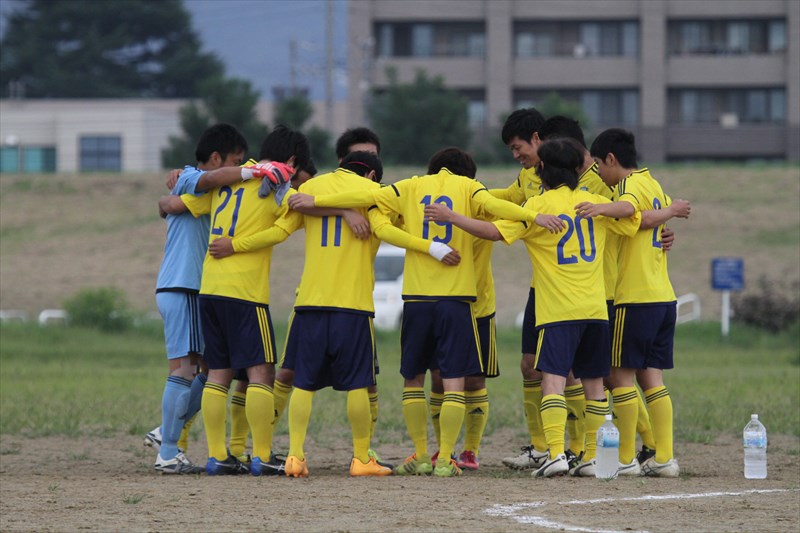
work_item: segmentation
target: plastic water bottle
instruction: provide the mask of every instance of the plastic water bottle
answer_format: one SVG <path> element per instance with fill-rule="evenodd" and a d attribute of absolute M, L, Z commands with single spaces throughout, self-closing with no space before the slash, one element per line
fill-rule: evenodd
<path fill-rule="evenodd" d="M 617 477 L 619 465 L 619 432 L 612 420 L 612 414 L 606 414 L 604 422 L 597 431 L 596 440 L 597 450 L 596 454 L 595 477 L 601 479 L 613 479 Z"/>
<path fill-rule="evenodd" d="M 765 479 L 767 475 L 767 431 L 765 427 L 759 420 L 757 414 L 752 414 L 750 421 L 745 427 L 743 431 L 744 457 L 744 477 L 748 479 Z"/>

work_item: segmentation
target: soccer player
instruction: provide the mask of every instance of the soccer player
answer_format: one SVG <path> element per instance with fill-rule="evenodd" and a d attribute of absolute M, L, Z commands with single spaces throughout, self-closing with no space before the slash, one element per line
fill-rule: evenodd
<path fill-rule="evenodd" d="M 476 238 L 473 243 L 473 247 L 477 294 L 473 309 L 478 333 L 483 372 L 481 375 L 465 377 L 465 417 L 464 421 L 465 435 L 463 450 L 457 459 L 457 466 L 463 470 L 478 470 L 479 465 L 478 457 L 482 438 L 489 416 L 489 398 L 485 379 L 500 376 L 496 349 L 495 302 L 494 283 L 491 266 L 492 241 Z M 443 384 L 438 369 L 431 369 L 431 389 L 429 407 L 437 443 L 440 441 L 440 430 L 439 419 L 444 392 Z M 466 158 L 441 158 L 440 161 L 447 161 L 449 170 L 455 174 L 475 179 L 477 170 L 472 161 Z M 440 172 L 442 168 L 428 167 L 427 174 L 435 174 Z M 438 458 L 438 451 L 430 458 L 434 463 Z"/>
<path fill-rule="evenodd" d="M 471 236 L 449 224 L 432 224 L 423 218 L 423 206 L 433 203 L 445 203 L 455 211 L 469 215 L 483 213 L 506 218 L 535 222 L 557 231 L 561 226 L 560 220 L 527 211 L 511 203 L 496 199 L 479 183 L 469 178 L 452 174 L 448 169 L 448 158 L 472 158 L 462 150 L 443 150 L 433 156 L 428 166 L 443 169 L 436 174 L 410 178 L 380 189 L 316 196 L 297 194 L 288 199 L 291 208 L 312 206 L 367 207 L 376 205 L 385 213 L 402 215 L 409 233 L 449 245 L 461 253 L 462 261 L 456 268 L 446 268 L 425 254 L 410 249 L 405 258 L 403 297 L 405 301 L 401 337 L 401 374 L 404 378 L 403 411 L 410 435 L 415 447 L 415 454 L 394 470 L 398 474 L 433 474 L 443 477 L 459 476 L 462 472 L 451 457 L 464 417 L 465 402 L 464 389 L 464 376 L 479 374 L 482 370 L 471 303 L 476 300 L 476 289 Z M 441 433 L 440 457 L 434 470 L 427 449 L 427 407 L 423 390 L 425 374 L 432 367 L 439 368 L 445 390 L 440 417 Z"/>
<path fill-rule="evenodd" d="M 162 425 L 148 434 L 144 442 L 159 449 L 154 469 L 166 474 L 201 473 L 202 467 L 196 466 L 179 450 L 178 443 L 184 426 L 197 413 L 206 376 L 196 371 L 204 347 L 200 324 L 198 302 L 203 260 L 207 247 L 209 224 L 209 216 L 194 217 L 187 213 L 166 215 L 167 233 L 163 258 L 156 283 L 156 300 L 163 322 L 169 368 L 169 373 L 162 397 Z M 205 188 L 197 185 L 205 172 L 219 168 L 239 165 L 247 149 L 247 142 L 236 128 L 227 124 L 217 124 L 204 130 L 194 151 L 198 165 L 185 167 L 171 193 L 177 196 L 183 194 L 202 195 Z"/>
<path fill-rule="evenodd" d="M 590 152 L 597 163 L 600 174 L 607 183 L 616 184 L 620 202 L 627 202 L 636 210 L 663 217 L 652 229 L 643 226 L 633 238 L 622 242 L 619 251 L 619 273 L 615 290 L 615 325 L 613 334 L 611 382 L 615 413 L 620 433 L 620 474 L 636 475 L 642 471 L 651 476 L 678 477 L 680 469 L 673 456 L 673 416 L 671 399 L 663 381 L 663 370 L 673 368 L 673 345 L 676 316 L 676 299 L 667 271 L 667 257 L 661 242 L 661 225 L 671 216 L 688 217 L 690 213 L 689 202 L 677 200 L 673 202 L 646 168 L 638 169 L 634 136 L 629 132 L 617 128 L 604 131 L 593 142 Z M 655 439 L 655 456 L 648 459 L 640 466 L 635 456 L 635 440 L 638 411 L 634 378 L 639 382 L 646 400 Z M 605 214 L 603 206 L 587 204 L 578 208 L 579 214 L 588 217 Z"/>
<path fill-rule="evenodd" d="M 235 370 L 246 369 L 248 382 L 245 407 L 247 420 L 252 434 L 252 460 L 248 471 L 254 475 L 283 473 L 283 463 L 271 457 L 274 404 L 272 388 L 274 378 L 275 344 L 269 308 L 269 274 L 272 248 L 265 248 L 254 252 L 238 254 L 222 259 L 206 256 L 200 293 L 200 310 L 206 344 L 206 358 L 209 368 L 209 376 L 203 393 L 202 408 L 209 453 L 206 472 L 210 475 L 247 473 L 248 468 L 228 452 L 225 445 L 226 413 L 228 391 Z M 189 211 L 196 216 L 213 212 L 209 240 L 222 236 L 234 238 L 253 235 L 270 228 L 287 207 L 279 204 L 274 193 L 265 199 L 259 198 L 259 189 L 264 185 L 250 179 L 257 168 L 227 169 L 223 168 L 213 172 L 227 176 L 240 172 L 243 182 L 218 188 L 201 198 L 184 195 L 171 202 L 172 197 L 163 197 L 160 205 L 165 212 Z M 278 173 L 281 181 L 288 181 L 296 169 L 304 167 L 309 159 L 309 148 L 306 136 L 279 125 L 265 138 L 260 151 L 261 169 Z"/>
<path fill-rule="evenodd" d="M 525 208 L 557 216 L 567 224 L 566 231 L 555 235 L 536 227 L 508 221 L 490 223 L 464 218 L 435 205 L 425 209 L 430 219 L 448 221 L 478 236 L 510 243 L 523 238 L 529 252 L 534 270 L 539 273 L 537 284 L 536 314 L 537 318 L 535 368 L 542 373 L 543 396 L 541 413 L 549 457 L 534 473 L 534 477 L 548 477 L 567 473 L 569 464 L 565 454 L 564 427 L 567 420 L 567 405 L 564 394 L 568 375 L 571 371 L 582 381 L 586 396 L 586 450 L 589 457 L 594 455 L 594 437 L 609 408 L 603 388 L 603 378 L 608 375 L 610 362 L 610 345 L 603 283 L 602 254 L 607 228 L 629 236 L 638 230 L 639 218 L 624 219 L 618 222 L 611 218 L 584 220 L 577 216 L 574 205 L 586 201 L 609 203 L 607 199 L 580 189 L 578 171 L 583 158 L 579 144 L 569 139 L 557 139 L 540 144 L 537 154 L 541 157 L 539 173 L 544 184 L 544 193 L 526 202 Z"/>

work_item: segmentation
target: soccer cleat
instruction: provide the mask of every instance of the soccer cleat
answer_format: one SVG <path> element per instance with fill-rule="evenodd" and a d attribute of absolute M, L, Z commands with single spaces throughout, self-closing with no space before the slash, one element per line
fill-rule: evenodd
<path fill-rule="evenodd" d="M 543 465 L 532 473 L 532 477 L 542 478 L 558 476 L 567 474 L 569 470 L 569 466 L 565 454 L 559 454 L 553 459 L 546 460 Z"/>
<path fill-rule="evenodd" d="M 180 451 L 173 459 L 163 459 L 160 454 L 158 456 L 154 466 L 155 470 L 163 474 L 201 474 L 205 469 L 201 466 L 195 465 Z"/>
<path fill-rule="evenodd" d="M 259 476 L 263 475 L 268 476 L 283 475 L 285 472 L 285 461 L 271 452 L 269 461 L 264 462 L 258 457 L 254 457 L 250 463 L 250 473 L 254 476 Z"/>
<path fill-rule="evenodd" d="M 625 464 L 619 463 L 618 476 L 639 476 L 643 475 L 642 468 L 638 461 L 634 458 L 630 464 Z"/>
<path fill-rule="evenodd" d="M 378 454 L 372 449 L 368 449 L 368 456 L 376 461 L 378 465 L 388 468 L 393 471 L 395 465 L 382 460 Z"/>
<path fill-rule="evenodd" d="M 407 458 L 404 463 L 394 468 L 395 475 L 430 475 L 433 471 L 433 467 L 429 458 L 423 455 L 419 460 L 416 456 L 416 454 L 413 454 Z"/>
<path fill-rule="evenodd" d="M 162 440 L 161 427 L 159 426 L 148 432 L 144 438 L 143 442 L 144 446 L 150 447 L 159 452 L 160 450 Z"/>
<path fill-rule="evenodd" d="M 238 461 L 245 465 L 250 465 L 251 463 L 251 457 L 248 453 L 244 453 L 239 455 L 234 456 Z"/>
<path fill-rule="evenodd" d="M 671 459 L 666 463 L 659 463 L 655 461 L 655 457 L 652 457 L 645 462 L 642 466 L 642 470 L 645 476 L 656 477 L 676 478 L 679 477 L 680 471 L 679 465 L 675 459 Z"/>
<path fill-rule="evenodd" d="M 432 465 L 435 465 L 439 455 L 439 451 L 437 450 L 431 457 L 431 461 Z"/>
<path fill-rule="evenodd" d="M 578 455 L 577 455 L 569 449 L 565 451 L 565 455 L 567 459 L 570 469 L 571 469 L 577 466 L 581 463 L 584 452 L 582 452 Z"/>
<path fill-rule="evenodd" d="M 295 456 L 288 456 L 285 463 L 284 470 L 287 477 L 303 478 L 308 477 L 309 473 L 306 460 L 305 459 L 301 460 Z"/>
<path fill-rule="evenodd" d="M 479 467 L 479 463 L 475 453 L 469 450 L 465 450 L 458 456 L 457 466 L 462 469 L 467 470 L 477 471 Z"/>
<path fill-rule="evenodd" d="M 502 460 L 502 463 L 507 467 L 518 470 L 525 470 L 527 469 L 538 468 L 544 464 L 549 458 L 549 454 L 547 451 L 541 452 L 535 449 L 532 445 L 521 447 L 521 453 L 515 456 L 507 457 Z"/>
<path fill-rule="evenodd" d="M 643 445 L 641 449 L 638 453 L 636 457 L 637 461 L 641 466 L 649 459 L 655 456 L 655 450 L 647 447 Z"/>
<path fill-rule="evenodd" d="M 249 473 L 250 470 L 248 466 L 244 464 L 230 454 L 223 462 L 213 457 L 210 457 L 206 465 L 206 473 L 211 476 L 220 475 L 240 475 Z"/>
<path fill-rule="evenodd" d="M 446 465 L 436 466 L 433 472 L 434 475 L 438 477 L 454 477 L 461 476 L 462 471 L 457 465 L 455 460 L 451 458 L 449 462 Z"/>
<path fill-rule="evenodd" d="M 353 457 L 351 461 L 350 470 L 350 475 L 355 477 L 362 476 L 385 476 L 392 475 L 393 470 L 384 466 L 380 465 L 374 457 L 370 457 L 369 461 L 366 463 L 361 462 L 358 458 Z"/>
<path fill-rule="evenodd" d="M 581 461 L 576 465 L 572 467 L 569 471 L 569 475 L 573 477 L 595 477 L 596 469 L 596 458 L 586 462 Z"/>

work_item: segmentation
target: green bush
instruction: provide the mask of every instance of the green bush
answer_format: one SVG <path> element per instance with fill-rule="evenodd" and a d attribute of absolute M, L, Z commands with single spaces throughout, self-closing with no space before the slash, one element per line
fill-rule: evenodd
<path fill-rule="evenodd" d="M 800 281 L 796 280 L 792 282 L 770 280 L 762 276 L 757 283 L 754 290 L 741 295 L 733 299 L 733 321 L 752 325 L 775 333 L 787 330 L 797 324 L 800 314 Z"/>
<path fill-rule="evenodd" d="M 127 301 L 122 291 L 116 287 L 83 288 L 63 303 L 69 318 L 69 322 L 73 325 L 98 328 L 103 331 L 125 331 L 131 327 L 132 321 Z"/>

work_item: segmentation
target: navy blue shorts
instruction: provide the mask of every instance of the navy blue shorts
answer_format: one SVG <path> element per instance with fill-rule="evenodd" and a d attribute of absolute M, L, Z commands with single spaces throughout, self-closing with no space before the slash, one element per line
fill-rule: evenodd
<path fill-rule="evenodd" d="M 495 314 L 489 316 L 476 319 L 480 346 L 481 359 L 485 377 L 492 378 L 500 375 L 496 344 L 496 333 Z"/>
<path fill-rule="evenodd" d="M 610 348 L 608 324 L 604 321 L 561 323 L 539 327 L 535 367 L 539 371 L 566 377 L 571 369 L 575 378 L 598 378 L 607 377 L 610 372 Z"/>
<path fill-rule="evenodd" d="M 606 300 L 607 308 L 609 328 L 609 332 L 613 332 L 615 323 L 615 309 L 613 300 Z"/>
<path fill-rule="evenodd" d="M 200 295 L 200 312 L 203 329 L 203 334 L 206 346 L 204 357 L 210 369 L 231 369 L 236 370 L 249 368 L 264 363 L 275 364 L 275 351 L 274 333 L 268 306 L 244 301 L 211 297 Z"/>
<path fill-rule="evenodd" d="M 483 374 L 476 324 L 470 302 L 451 300 L 439 300 L 437 301 L 417 301 L 404 303 L 401 331 L 401 364 L 400 373 L 406 379 L 412 379 L 417 375 L 426 373 L 429 368 L 438 368 L 442 378 L 447 379 Z"/>
<path fill-rule="evenodd" d="M 375 344 L 372 318 L 366 314 L 334 311 L 320 311 L 304 310 L 295 312 L 288 333 L 284 363 L 290 362 L 295 372 L 294 386 L 304 390 L 315 391 L 330 386 L 339 391 L 349 391 L 375 385 Z"/>
<path fill-rule="evenodd" d="M 534 354 L 536 351 L 538 335 L 536 329 L 535 304 L 535 292 L 533 288 L 529 288 L 529 295 L 523 316 L 522 337 L 522 354 Z"/>
<path fill-rule="evenodd" d="M 673 369 L 673 347 L 676 319 L 676 302 L 663 304 L 643 305 L 615 305 L 615 324 L 612 341 L 612 366 L 621 368 L 640 369 L 648 368 L 665 369 Z"/>

